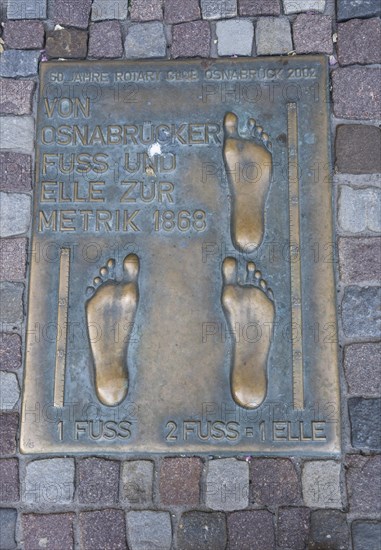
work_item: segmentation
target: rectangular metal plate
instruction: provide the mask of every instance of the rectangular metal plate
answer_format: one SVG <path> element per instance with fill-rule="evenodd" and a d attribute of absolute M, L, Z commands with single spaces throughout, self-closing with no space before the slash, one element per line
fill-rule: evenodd
<path fill-rule="evenodd" d="M 21 448 L 24 453 L 67 453 L 76 452 L 264 454 L 334 455 L 340 451 L 340 421 L 330 174 L 327 66 L 323 56 L 273 58 L 144 62 L 63 62 L 42 64 L 37 129 L 36 177 L 22 422 Z"/>

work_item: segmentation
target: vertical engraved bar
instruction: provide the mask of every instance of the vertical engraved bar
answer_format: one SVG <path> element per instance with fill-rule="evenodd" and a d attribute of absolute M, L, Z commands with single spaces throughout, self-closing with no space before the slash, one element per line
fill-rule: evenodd
<path fill-rule="evenodd" d="M 58 302 L 57 325 L 56 357 L 54 387 L 54 407 L 63 407 L 64 403 L 65 377 L 67 349 L 68 315 L 69 286 L 70 266 L 70 249 L 66 248 L 61 248 L 60 253 L 59 282 Z"/>
<path fill-rule="evenodd" d="M 294 409 L 304 408 L 304 383 L 303 358 L 302 302 L 300 234 L 300 195 L 298 171 L 298 128 L 297 107 L 296 103 L 290 103 L 287 105 L 288 113 L 288 167 L 289 189 L 289 210 L 290 232 L 290 255 L 291 301 L 292 345 L 292 365 L 293 387 L 293 405 Z"/>

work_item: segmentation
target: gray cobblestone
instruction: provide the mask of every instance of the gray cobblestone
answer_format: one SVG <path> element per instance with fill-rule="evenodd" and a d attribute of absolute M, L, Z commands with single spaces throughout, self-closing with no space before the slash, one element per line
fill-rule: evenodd
<path fill-rule="evenodd" d="M 237 0 L 201 0 L 201 6 L 202 18 L 210 20 L 223 19 L 237 16 Z"/>
<path fill-rule="evenodd" d="M 142 511 L 131 511 L 127 513 L 127 538 L 130 550 L 151 550 L 154 548 L 160 548 L 160 550 L 170 550 L 172 541 L 172 532 L 170 515 L 166 512 Z"/>
<path fill-rule="evenodd" d="M 92 5 L 91 18 L 93 21 L 106 20 L 124 20 L 127 18 L 128 8 L 128 0 L 94 0 Z"/>
<path fill-rule="evenodd" d="M 381 89 L 379 85 L 379 78 L 380 72 L 378 68 L 355 66 L 339 68 L 333 71 L 332 75 L 333 89 L 333 99 L 334 111 L 337 117 L 357 120 L 362 119 L 369 120 L 381 118 Z"/>
<path fill-rule="evenodd" d="M 70 458 L 52 458 L 50 459 L 34 460 L 26 465 L 26 471 L 23 501 L 29 504 L 36 504 L 43 506 L 50 507 L 55 504 L 72 503 L 74 491 L 74 476 L 75 472 L 74 459 Z"/>
<path fill-rule="evenodd" d="M 284 11 L 286 15 L 290 14 L 304 12 L 324 12 L 326 3 L 326 0 L 283 0 Z"/>
<path fill-rule="evenodd" d="M 223 56 L 238 55 L 247 56 L 251 55 L 253 46 L 254 30 L 252 22 L 250 20 L 240 19 L 233 20 L 219 21 L 216 25 L 216 30 L 218 41 L 218 55 Z"/>
<path fill-rule="evenodd" d="M 0 113 L 5 114 L 12 114 L 19 115 L 30 114 L 32 110 L 32 100 L 34 91 L 35 83 L 29 80 L 22 80 L 0 79 Z"/>
<path fill-rule="evenodd" d="M 381 302 L 381 287 L 369 287 L 347 286 L 345 290 L 341 308 L 342 308 L 342 319 L 344 334 L 350 338 L 381 338 L 381 318 L 378 312 L 379 306 Z"/>
<path fill-rule="evenodd" d="M 369 343 L 351 344 L 346 346 L 344 352 L 344 367 L 349 393 L 353 395 L 372 396 L 376 396 L 381 393 L 381 380 L 379 374 L 379 366 L 381 354 L 381 342 L 376 343 Z"/>
<path fill-rule="evenodd" d="M 206 506 L 214 510 L 230 511 L 243 509 L 248 506 L 249 483 L 249 467 L 247 462 L 230 458 L 225 459 L 220 459 L 209 461 L 206 482 L 206 489 L 205 502 Z"/>
<path fill-rule="evenodd" d="M 55 8 L 54 15 L 54 19 L 55 23 L 66 26 L 71 26 L 86 29 L 88 26 L 92 0 L 55 0 L 54 7 Z"/>
<path fill-rule="evenodd" d="M 302 484 L 304 501 L 307 506 L 313 508 L 342 508 L 342 500 L 340 486 L 340 477 L 341 465 L 333 461 L 311 461 L 304 464 L 302 472 Z"/>
<path fill-rule="evenodd" d="M 2 546 L 4 550 L 12 550 L 16 548 L 16 541 L 15 536 L 16 530 L 17 510 L 13 509 L 0 509 L 0 520 L 1 542 Z"/>
<path fill-rule="evenodd" d="M 0 191 L 22 192 L 29 191 L 32 186 L 31 159 L 30 155 L 12 152 L 4 152 L 0 151 Z"/>
<path fill-rule="evenodd" d="M 346 185 L 341 185 L 339 191 L 338 215 L 340 227 L 346 232 L 356 234 L 368 231 L 375 233 L 381 232 L 381 189 L 375 187 L 371 187 L 355 189 Z"/>
<path fill-rule="evenodd" d="M 238 0 L 239 10 L 239 16 L 252 16 L 275 15 L 280 15 L 281 11 L 281 4 L 280 0 Z"/>
<path fill-rule="evenodd" d="M 0 149 L 9 149 L 17 152 L 30 153 L 34 150 L 34 122 L 33 118 L 29 116 L 19 117 L 8 116 L 2 118 L 2 130 L 0 136 Z"/>
<path fill-rule="evenodd" d="M 153 478 L 154 472 L 153 462 L 146 460 L 140 460 L 136 461 L 128 461 L 123 464 L 122 473 L 122 495 L 125 500 L 130 506 L 143 505 L 150 505 L 152 502 Z"/>
<path fill-rule="evenodd" d="M 371 549 L 378 550 L 374 546 L 374 541 L 381 541 L 381 522 L 371 521 L 362 521 L 356 521 L 352 523 L 353 550 L 373 550 Z"/>
<path fill-rule="evenodd" d="M 358 449 L 381 450 L 381 425 L 380 421 L 381 411 L 381 398 L 369 399 L 358 397 L 353 397 L 348 400 L 348 405 L 351 427 L 351 436 L 352 446 Z"/>
<path fill-rule="evenodd" d="M 0 301 L 1 305 L 0 312 L 0 321 L 10 325 L 17 324 L 22 322 L 24 313 L 23 308 L 23 301 L 24 285 L 20 283 L 0 282 Z"/>
<path fill-rule="evenodd" d="M 12 410 L 17 403 L 20 397 L 20 389 L 17 377 L 15 373 L 10 372 L 0 371 L 0 410 Z"/>
<path fill-rule="evenodd" d="M 30 222 L 31 200 L 29 196 L 24 194 L 9 194 L 0 192 L 0 211 L 1 215 L 0 226 L 0 237 L 7 237 L 21 234 L 28 231 Z"/>
<path fill-rule="evenodd" d="M 358 17 L 366 17 L 380 15 L 381 13 L 381 9 L 379 0 L 337 0 L 337 9 L 338 19 L 341 20 L 350 19 Z"/>
<path fill-rule="evenodd" d="M 7 15 L 8 19 L 45 19 L 47 15 L 47 0 L 8 0 L 8 6 Z"/>
<path fill-rule="evenodd" d="M 146 23 L 135 24 L 129 27 L 125 41 L 125 52 L 127 58 L 154 58 L 165 57 L 166 53 L 166 41 L 163 24 L 159 22 L 150 22 Z"/>
<path fill-rule="evenodd" d="M 0 57 L 0 77 L 24 77 L 37 75 L 38 69 L 38 62 L 40 55 L 40 51 L 26 50 L 5 50 Z"/>
<path fill-rule="evenodd" d="M 292 50 L 292 43 L 290 23 L 288 19 L 284 17 L 265 17 L 259 19 L 256 26 L 256 46 L 258 55 L 263 55 L 286 54 Z"/>

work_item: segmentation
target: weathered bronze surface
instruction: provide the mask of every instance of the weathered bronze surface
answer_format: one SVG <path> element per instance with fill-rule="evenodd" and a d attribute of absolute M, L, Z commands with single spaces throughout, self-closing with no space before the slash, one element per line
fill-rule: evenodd
<path fill-rule="evenodd" d="M 335 455 L 340 451 L 340 424 L 329 149 L 327 68 L 323 56 L 206 61 L 152 62 L 63 62 L 42 64 L 37 133 L 38 150 L 28 316 L 25 385 L 23 401 L 21 448 L 24 453 L 77 452 L 263 454 Z"/>

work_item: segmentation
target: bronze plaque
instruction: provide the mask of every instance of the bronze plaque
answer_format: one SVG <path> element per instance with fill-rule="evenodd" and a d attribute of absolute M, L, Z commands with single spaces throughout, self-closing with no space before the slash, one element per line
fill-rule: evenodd
<path fill-rule="evenodd" d="M 78 452 L 260 454 L 336 455 L 340 449 L 339 391 L 329 146 L 327 65 L 323 56 L 245 59 L 129 62 L 42 63 L 37 132 L 38 145 L 28 315 L 25 384 L 23 400 L 21 448 L 24 453 L 65 453 Z"/>

